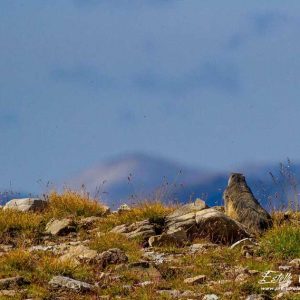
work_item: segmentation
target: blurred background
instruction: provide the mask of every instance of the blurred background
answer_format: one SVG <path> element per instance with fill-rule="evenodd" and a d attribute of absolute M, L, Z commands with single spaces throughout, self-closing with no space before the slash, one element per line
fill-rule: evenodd
<path fill-rule="evenodd" d="M 278 203 L 291 195 L 294 200 L 298 197 L 297 182 L 300 172 L 300 141 L 299 137 L 300 87 L 300 1 L 253 1 L 145 0 L 68 0 L 64 1 L 14 0 L 1 0 L 0 6 L 0 186 L 2 203 L 8 198 L 8 192 L 13 191 L 21 195 L 43 193 L 50 188 L 61 188 L 65 185 L 75 188 L 85 187 L 91 194 L 114 206 L 124 201 L 135 202 L 145 198 L 160 198 L 166 201 L 188 201 L 196 197 L 202 197 L 210 203 L 219 203 L 229 174 L 236 171 L 244 173 L 257 197 L 266 205 L 271 198 Z"/>

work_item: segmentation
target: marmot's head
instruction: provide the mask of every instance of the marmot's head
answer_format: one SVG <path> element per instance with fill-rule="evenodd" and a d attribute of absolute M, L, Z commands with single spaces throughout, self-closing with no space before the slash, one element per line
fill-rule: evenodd
<path fill-rule="evenodd" d="M 232 184 L 238 184 L 244 182 L 245 182 L 245 176 L 243 174 L 239 173 L 232 173 L 230 177 L 229 176 L 228 185 L 229 187 Z"/>

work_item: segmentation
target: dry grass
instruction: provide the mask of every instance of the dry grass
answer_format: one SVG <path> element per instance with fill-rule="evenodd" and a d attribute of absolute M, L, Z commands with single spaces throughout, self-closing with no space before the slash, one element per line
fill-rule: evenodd
<path fill-rule="evenodd" d="M 155 223 L 159 223 L 163 222 L 165 217 L 172 212 L 176 208 L 173 206 L 167 206 L 159 201 L 149 202 L 144 202 L 137 205 L 133 207 L 129 211 L 125 211 L 119 214 L 111 214 L 100 223 L 100 229 L 105 231 L 109 230 L 118 225 L 125 224 L 131 224 L 135 222 L 140 221 L 147 219 L 151 222 Z"/>
<path fill-rule="evenodd" d="M 124 251 L 128 256 L 131 261 L 133 261 L 138 260 L 141 256 L 141 248 L 137 242 L 132 240 L 130 240 L 123 235 L 122 234 L 112 233 L 105 233 L 93 239 L 90 245 L 91 248 L 97 250 L 98 252 L 102 252 L 107 250 L 111 248 L 118 248 Z"/>
<path fill-rule="evenodd" d="M 48 197 L 49 205 L 46 214 L 54 218 L 71 217 L 69 216 L 77 217 L 84 216 L 82 217 L 97 216 L 101 216 L 104 214 L 105 210 L 104 206 L 95 199 L 90 198 L 88 194 L 83 192 L 84 193 L 73 191 L 67 189 L 62 193 L 60 194 L 54 191 L 49 194 Z"/>
<path fill-rule="evenodd" d="M 38 235 L 42 228 L 43 215 L 29 212 L 22 212 L 12 209 L 8 209 L 6 210 L 0 209 L 0 239 L 3 244 L 5 242 L 12 237 L 16 239 L 19 237 L 24 239 L 29 238 L 33 238 Z"/>

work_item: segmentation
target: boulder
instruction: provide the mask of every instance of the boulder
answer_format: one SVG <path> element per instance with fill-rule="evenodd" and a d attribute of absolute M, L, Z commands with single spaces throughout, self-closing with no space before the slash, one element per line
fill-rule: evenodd
<path fill-rule="evenodd" d="M 272 224 L 272 219 L 268 212 L 262 207 L 254 196 L 251 190 L 247 184 L 245 177 L 241 174 L 237 173 L 233 173 L 230 177 L 228 184 L 223 196 L 225 205 L 225 213 L 230 217 L 241 223 L 247 227 L 250 232 L 254 234 L 259 233 L 269 228 Z"/>
<path fill-rule="evenodd" d="M 204 275 L 199 275 L 194 277 L 188 278 L 187 277 L 184 281 L 184 283 L 191 284 L 203 284 L 206 280 L 206 276 Z"/>
<path fill-rule="evenodd" d="M 166 217 L 165 224 L 166 222 L 166 228 L 171 229 L 178 229 L 180 228 L 185 229 L 188 235 L 195 229 L 196 225 L 195 216 L 196 218 L 196 213 L 203 210 L 208 208 L 208 207 L 205 203 L 205 202 L 198 198 L 195 202 L 184 205 L 180 207 Z"/>
<path fill-rule="evenodd" d="M 201 299 L 204 300 L 218 300 L 219 298 L 217 295 L 213 294 L 207 294 Z"/>
<path fill-rule="evenodd" d="M 68 233 L 76 231 L 76 229 L 74 221 L 71 219 L 66 218 L 61 220 L 53 219 L 47 223 L 45 233 L 53 235 L 67 235 Z"/>
<path fill-rule="evenodd" d="M 6 203 L 3 209 L 13 209 L 24 212 L 32 211 L 33 212 L 41 211 L 45 209 L 48 203 L 47 201 L 42 199 L 36 198 L 24 198 L 20 199 L 13 199 Z"/>
<path fill-rule="evenodd" d="M 121 250 L 117 248 L 113 248 L 106 251 L 105 251 L 98 255 L 97 260 L 102 268 L 104 268 L 108 265 L 111 264 L 115 264 L 126 263 L 128 260 L 128 258 L 124 251 Z"/>
<path fill-rule="evenodd" d="M 183 246 L 188 242 L 188 238 L 185 230 L 181 228 L 177 229 L 170 229 L 166 232 L 161 234 L 162 235 L 151 236 L 148 241 L 150 247 L 158 247 L 162 246 L 171 245 Z"/>
<path fill-rule="evenodd" d="M 207 209 L 197 212 L 196 215 L 197 232 L 194 233 L 195 237 L 200 237 L 209 239 L 210 241 L 214 243 L 231 244 L 235 242 L 244 238 L 249 237 L 249 235 L 245 229 L 241 224 L 225 215 L 224 213 L 215 210 L 211 208 L 212 209 Z"/>
<path fill-rule="evenodd" d="M 135 222 L 135 223 L 128 225 L 125 224 L 114 227 L 111 231 L 111 232 L 123 234 L 127 237 L 131 239 L 136 238 L 141 238 L 145 240 L 152 236 L 156 234 L 155 225 L 150 223 L 147 219 L 143 221 Z"/>
<path fill-rule="evenodd" d="M 54 276 L 49 282 L 49 284 L 52 288 L 57 289 L 62 289 L 71 290 L 77 292 L 89 292 L 93 290 L 94 288 L 94 286 L 90 284 L 67 277 L 63 276 Z"/>
<path fill-rule="evenodd" d="M 17 288 L 25 284 L 29 284 L 28 283 L 23 277 L 19 276 L 14 276 L 16 277 L 12 277 L 1 279 L 0 280 L 0 290 L 4 290 Z"/>
<path fill-rule="evenodd" d="M 77 265 L 79 265 L 81 261 L 88 262 L 95 260 L 97 257 L 97 251 L 91 249 L 83 245 L 80 245 L 76 246 L 70 247 L 68 251 L 63 255 L 60 258 L 61 261 L 71 261 Z"/>

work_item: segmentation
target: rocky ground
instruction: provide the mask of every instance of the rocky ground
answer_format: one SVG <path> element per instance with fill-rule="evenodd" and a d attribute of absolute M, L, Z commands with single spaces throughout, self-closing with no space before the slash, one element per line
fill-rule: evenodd
<path fill-rule="evenodd" d="M 167 206 L 158 202 L 144 203 L 131 208 L 125 205 L 115 212 L 79 193 L 67 191 L 62 194 L 52 193 L 44 199 L 29 199 L 12 201 L 0 210 L 0 299 L 204 299 L 208 300 L 223 299 L 300 299 L 300 218 L 298 213 L 273 213 L 273 227 L 262 233 L 255 235 L 241 223 L 226 215 L 224 207 L 216 207 L 210 208 L 201 200 L 181 206 Z"/>

